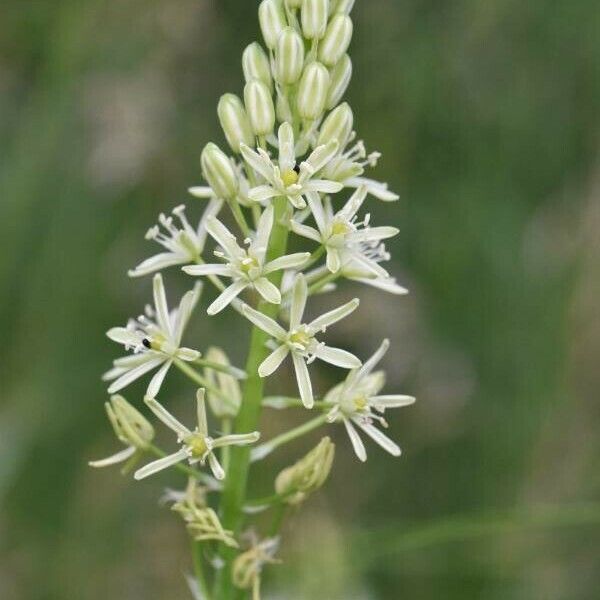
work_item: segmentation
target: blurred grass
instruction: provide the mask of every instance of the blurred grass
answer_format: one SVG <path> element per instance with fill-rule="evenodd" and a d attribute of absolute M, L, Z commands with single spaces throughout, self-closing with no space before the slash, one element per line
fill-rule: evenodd
<path fill-rule="evenodd" d="M 326 494 L 297 515 L 290 547 L 311 548 L 316 531 L 335 545 L 329 571 L 313 563 L 284 565 L 275 576 L 285 598 L 390 598 L 589 599 L 600 586 L 597 550 L 600 534 L 592 502 L 598 495 L 598 459 L 600 320 L 598 259 L 599 191 L 600 12 L 592 0 L 552 5 L 542 1 L 456 2 L 356 0 L 355 79 L 349 94 L 367 144 L 385 153 L 378 175 L 403 195 L 398 205 L 373 205 L 374 219 L 398 222 L 403 233 L 392 247 L 396 271 L 414 293 L 402 301 L 368 292 L 360 320 L 337 333 L 336 342 L 355 347 L 358 334 L 371 351 L 383 334 L 392 337 L 396 354 L 387 357 L 391 387 L 417 394 L 420 403 L 390 421 L 406 453 L 397 463 L 371 447 L 368 466 L 357 465 L 340 434 L 336 471 Z M 5 2 L 0 25 L 0 323 L 4 341 L 0 349 L 0 598 L 11 600 L 91 600 L 108 597 L 157 599 L 187 596 L 181 572 L 188 567 L 185 538 L 177 520 L 154 503 L 162 482 L 135 485 L 107 472 L 89 472 L 84 463 L 113 446 L 101 409 L 105 391 L 98 377 L 115 353 L 102 332 L 139 310 L 148 293 L 148 282 L 128 282 L 124 270 L 150 251 L 141 237 L 158 213 L 186 200 L 185 187 L 199 181 L 198 153 L 208 139 L 221 140 L 213 110 L 220 93 L 241 90 L 239 58 L 244 45 L 256 37 L 255 2 L 200 0 Z M 202 320 L 193 334 L 206 345 L 218 339 L 240 364 L 239 320 Z M 536 532 L 508 535 L 539 502 L 552 503 L 568 523 L 534 521 Z M 403 549 L 402 557 L 360 565 L 354 557 L 379 546 L 382 527 L 386 534 L 381 549 Z M 415 549 L 430 536 L 446 537 L 445 548 Z M 175 377 L 168 387 L 182 403 L 181 380 Z M 331 385 L 333 372 L 323 370 L 319 387 Z M 172 274 L 173 289 L 183 290 L 188 282 Z M 277 463 L 283 465 L 299 455 L 302 444 Z M 278 432 L 282 424 L 273 417 L 264 427 Z M 483 513 L 475 523 L 454 516 Z M 255 486 L 268 491 L 272 483 L 260 479 Z M 423 522 L 421 533 L 408 527 Z"/>

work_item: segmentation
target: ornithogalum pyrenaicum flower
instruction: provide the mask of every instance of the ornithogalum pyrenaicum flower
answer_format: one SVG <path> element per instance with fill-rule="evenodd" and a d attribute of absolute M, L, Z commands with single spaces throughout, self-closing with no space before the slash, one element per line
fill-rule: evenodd
<path fill-rule="evenodd" d="M 289 329 L 287 331 L 274 320 L 246 305 L 241 308 L 248 319 L 271 336 L 275 342 L 275 350 L 259 365 L 258 372 L 261 377 L 266 377 L 276 371 L 286 357 L 291 354 L 301 399 L 307 408 L 312 408 L 314 401 L 313 392 L 307 365 L 316 358 L 337 366 L 350 369 L 359 367 L 362 361 L 346 350 L 330 347 L 317 340 L 315 336 L 320 332 L 324 332 L 327 327 L 348 316 L 359 306 L 359 300 L 355 299 L 307 323 L 302 322 L 308 294 L 306 280 L 300 273 L 296 278 L 292 294 Z"/>
<path fill-rule="evenodd" d="M 208 232 L 220 246 L 219 250 L 214 254 L 224 262 L 220 263 L 189 266 L 182 268 L 186 273 L 196 276 L 216 275 L 231 278 L 232 282 L 207 309 L 208 314 L 213 315 L 221 311 L 246 288 L 250 287 L 256 290 L 265 301 L 276 304 L 281 302 L 280 290 L 268 280 L 268 275 L 278 270 L 301 267 L 311 255 L 305 252 L 282 256 L 267 262 L 266 257 L 274 216 L 273 207 L 269 206 L 264 211 L 259 221 L 254 239 L 248 240 L 247 248 L 242 248 L 237 242 L 236 238 L 221 221 L 214 217 L 209 218 L 206 225 Z"/>
<path fill-rule="evenodd" d="M 383 415 L 387 409 L 406 406 L 416 402 L 413 397 L 399 394 L 379 395 L 385 383 L 385 374 L 381 371 L 373 372 L 373 370 L 386 353 L 389 347 L 389 342 L 386 338 L 372 357 L 356 370 L 350 371 L 345 381 L 336 386 L 325 395 L 324 402 L 334 404 L 327 417 L 330 422 L 342 421 L 346 429 L 357 457 L 363 462 L 368 458 L 362 441 L 356 430 L 355 425 L 384 449 L 394 456 L 399 456 L 401 452 L 397 444 L 390 439 L 374 425 L 378 423 L 383 429 L 388 427 Z"/>
<path fill-rule="evenodd" d="M 200 295 L 201 289 L 198 285 L 183 296 L 177 309 L 169 312 L 162 276 L 158 273 L 153 280 L 154 307 L 147 306 L 145 313 L 134 320 L 130 320 L 126 327 L 116 327 L 109 330 L 106 335 L 112 340 L 125 346 L 133 354 L 114 360 L 112 369 L 103 376 L 103 380 L 112 381 L 108 389 L 108 393 L 115 393 L 149 372 L 158 369 L 148 385 L 146 394 L 152 397 L 156 396 L 169 369 L 175 360 L 190 362 L 200 358 L 200 352 L 181 346 L 182 337 L 191 315 Z"/>
<path fill-rule="evenodd" d="M 205 390 L 201 387 L 197 392 L 196 398 L 197 404 L 197 423 L 194 429 L 187 428 L 169 412 L 154 398 L 146 397 L 145 402 L 155 415 L 168 427 L 177 434 L 177 440 L 181 447 L 178 451 L 148 464 L 136 471 L 134 476 L 138 481 L 183 461 L 187 461 L 192 465 L 199 463 L 204 464 L 208 462 L 215 478 L 221 481 L 226 475 L 214 452 L 218 448 L 229 446 L 240 446 L 254 443 L 260 438 L 260 434 L 256 432 L 245 434 L 237 434 L 225 435 L 213 438 L 209 436 L 205 403 Z"/>

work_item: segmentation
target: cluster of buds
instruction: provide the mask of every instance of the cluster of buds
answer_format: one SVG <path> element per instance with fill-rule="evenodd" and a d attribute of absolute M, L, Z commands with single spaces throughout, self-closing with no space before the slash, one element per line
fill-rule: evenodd
<path fill-rule="evenodd" d="M 328 437 L 324 437 L 316 447 L 296 463 L 280 472 L 275 482 L 275 490 L 285 503 L 292 505 L 298 505 L 305 501 L 309 495 L 320 489 L 327 479 L 332 467 L 335 451 L 335 446 Z"/>
<path fill-rule="evenodd" d="M 369 151 L 356 133 L 353 109 L 344 99 L 353 71 L 348 51 L 354 28 L 350 15 L 355 0 L 262 0 L 257 11 L 264 44 L 253 42 L 242 52 L 243 90 L 221 96 L 216 110 L 227 146 L 208 142 L 199 155 L 204 184 L 189 188 L 191 195 L 206 204 L 196 223 L 183 205 L 161 215 L 145 237 L 161 249 L 129 272 L 132 278 L 152 274 L 153 303 L 140 316 L 108 331 L 107 336 L 127 351 L 104 376 L 111 394 L 152 373 L 142 405 L 175 434 L 177 446 L 170 454 L 153 445 L 154 428 L 141 412 L 116 395 L 105 406 L 115 434 L 126 447 L 116 455 L 90 464 L 97 467 L 123 462 L 127 471 L 146 452 L 156 459 L 133 472 L 137 481 L 173 467 L 190 478 L 184 492 L 171 493 L 172 509 L 181 515 L 195 543 L 213 543 L 216 587 L 234 596 L 232 586 L 249 591 L 259 600 L 262 569 L 274 561 L 279 538 L 254 539 L 249 548 L 238 554 L 242 521 L 254 512 L 274 508 L 284 514 L 286 506 L 298 506 L 325 484 L 334 462 L 335 446 L 329 436 L 275 478 L 275 495 L 253 500 L 245 497 L 248 466 L 286 443 L 320 427 L 332 426 L 345 431 L 360 462 L 368 457 L 363 439 L 365 435 L 393 456 L 400 456 L 400 447 L 386 435 L 385 411 L 413 403 L 412 396 L 381 393 L 386 381 L 383 372 L 374 370 L 390 346 L 387 340 L 363 364 L 364 348 L 346 349 L 329 345 L 324 337 L 331 326 L 351 316 L 359 307 L 359 298 L 346 299 L 317 316 L 310 314 L 310 298 L 332 291 L 345 278 L 394 294 L 407 293 L 381 264 L 391 259 L 384 242 L 400 233 L 395 226 L 374 224 L 364 208 L 371 197 L 388 203 L 399 198 L 386 184 L 364 176 L 367 169 L 376 167 L 381 154 Z M 209 347 L 205 353 L 183 345 L 188 325 L 200 299 L 202 284 L 196 279 L 175 308 L 168 306 L 163 272 L 174 268 L 215 288 L 216 295 L 205 309 L 210 317 L 232 307 L 253 328 L 246 372 L 234 367 L 221 347 Z M 196 419 L 187 427 L 168 409 L 161 390 L 168 373 L 176 369 L 186 375 L 196 387 Z M 282 433 L 250 451 L 246 446 L 259 442 L 259 415 L 262 407 L 281 408 L 302 407 L 320 414 L 303 424 Z M 264 380 L 279 371 L 285 361 L 294 369 L 297 393 L 274 404 L 263 399 Z M 309 368 L 317 359 L 345 372 L 341 382 L 325 394 L 314 389 Z M 287 254 L 288 238 L 302 245 L 299 252 Z M 218 511 L 214 499 L 206 492 L 223 493 Z"/>

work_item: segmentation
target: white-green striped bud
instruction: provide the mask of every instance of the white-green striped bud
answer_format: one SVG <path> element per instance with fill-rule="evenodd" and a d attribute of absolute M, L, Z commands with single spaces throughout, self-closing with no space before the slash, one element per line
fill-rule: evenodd
<path fill-rule="evenodd" d="M 349 85 L 352 75 L 352 63 L 350 57 L 345 53 L 331 71 L 331 81 L 326 104 L 326 109 L 332 109 L 341 101 Z"/>
<path fill-rule="evenodd" d="M 317 141 L 316 146 L 323 145 L 334 139 L 338 141 L 340 150 L 345 147 L 351 135 L 353 128 L 353 113 L 348 103 L 343 103 L 329 114 L 321 126 L 319 135 Z"/>
<path fill-rule="evenodd" d="M 286 27 L 282 32 L 278 39 L 275 57 L 275 77 L 280 84 L 285 85 L 290 85 L 296 83 L 301 76 L 304 60 L 304 43 L 300 35 L 292 27 Z"/>
<path fill-rule="evenodd" d="M 201 155 L 201 163 L 203 176 L 209 184 L 218 198 L 229 199 L 237 196 L 238 186 L 238 181 L 229 157 L 214 143 L 208 143 L 204 148 Z"/>
<path fill-rule="evenodd" d="M 329 0 L 303 0 L 301 15 L 302 28 L 304 36 L 308 39 L 321 39 L 325 33 L 327 25 L 329 10 Z"/>
<path fill-rule="evenodd" d="M 268 56 L 262 47 L 257 41 L 246 47 L 242 56 L 242 64 L 245 81 L 248 82 L 254 79 L 261 81 L 268 87 L 271 92 L 272 88 L 272 82 L 270 66 Z"/>
<path fill-rule="evenodd" d="M 150 422 L 135 408 L 123 397 L 119 395 L 115 395 L 110 398 L 110 401 L 105 403 L 105 408 L 109 419 L 116 435 L 121 442 L 141 450 L 145 450 L 151 443 L 154 437 L 154 429 Z"/>
<path fill-rule="evenodd" d="M 239 97 L 234 94 L 224 94 L 219 101 L 217 111 L 220 123 L 226 137 L 228 143 L 234 152 L 240 153 L 240 143 L 243 143 L 250 147 L 254 146 L 255 142 L 254 135 L 244 105 Z"/>
<path fill-rule="evenodd" d="M 218 418 L 233 418 L 237 416 L 241 403 L 241 392 L 238 380 L 231 374 L 217 370 L 207 366 L 204 370 L 204 374 L 205 378 L 210 385 L 207 389 L 207 398 L 213 414 Z M 228 358 L 222 349 L 215 347 L 210 347 L 205 356 L 205 360 L 222 366 L 226 368 L 231 366 Z"/>
<path fill-rule="evenodd" d="M 274 49 L 281 32 L 287 25 L 284 12 L 283 5 L 281 0 L 263 0 L 260 5 L 258 11 L 259 21 L 264 40 L 269 49 Z"/>
<path fill-rule="evenodd" d="M 339 14 L 349 14 L 352 10 L 356 0 L 337 0 L 334 5 L 333 12 Z"/>
<path fill-rule="evenodd" d="M 285 0 L 285 5 L 286 5 L 288 9 L 297 9 L 301 7 L 302 6 L 303 0 Z"/>
<path fill-rule="evenodd" d="M 353 31 L 353 23 L 349 16 L 343 15 L 337 15 L 333 17 L 328 26 L 324 37 L 319 46 L 319 58 L 325 65 L 330 67 L 336 64 L 347 50 L 351 40 Z"/>
<path fill-rule="evenodd" d="M 246 109 L 252 128 L 256 136 L 264 136 L 273 132 L 275 121 L 275 111 L 272 97 L 269 89 L 262 81 L 254 79 L 248 82 L 244 89 L 244 98 Z"/>
<path fill-rule="evenodd" d="M 318 118 L 322 115 L 328 95 L 330 83 L 330 76 L 326 67 L 318 62 L 311 62 L 305 69 L 300 82 L 297 95 L 297 110 L 301 117 L 306 120 L 314 120 Z"/>
<path fill-rule="evenodd" d="M 294 117 L 293 116 L 292 110 L 287 96 L 278 93 L 276 101 L 276 110 L 277 120 L 282 123 L 287 122 L 293 122 Z"/>

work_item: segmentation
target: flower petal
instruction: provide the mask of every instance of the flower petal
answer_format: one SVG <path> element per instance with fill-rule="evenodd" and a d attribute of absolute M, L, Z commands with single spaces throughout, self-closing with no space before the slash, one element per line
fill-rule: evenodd
<path fill-rule="evenodd" d="M 387 352 L 390 346 L 389 339 L 385 338 L 382 342 L 379 347 L 375 352 L 362 366 L 356 373 L 354 381 L 358 381 L 370 374 L 371 372 L 376 366 Z"/>
<path fill-rule="evenodd" d="M 364 422 L 360 419 L 355 419 L 354 422 L 381 447 L 392 455 L 397 457 L 401 455 L 401 451 L 400 447 L 372 424 Z"/>
<path fill-rule="evenodd" d="M 313 228 L 297 222 L 291 219 L 290 224 L 291 230 L 298 235 L 308 238 L 317 242 L 317 243 L 321 243 L 322 239 L 320 234 L 317 230 Z"/>
<path fill-rule="evenodd" d="M 286 338 L 286 331 L 275 321 L 269 317 L 252 308 L 246 304 L 242 305 L 242 313 L 255 325 L 273 337 L 281 340 Z"/>
<path fill-rule="evenodd" d="M 215 194 L 211 187 L 207 186 L 194 186 L 189 188 L 188 187 L 188 192 L 195 197 L 200 198 L 214 198 Z"/>
<path fill-rule="evenodd" d="M 273 304 L 281 304 L 281 295 L 279 289 L 265 277 L 261 277 L 253 282 L 255 288 L 264 300 Z"/>
<path fill-rule="evenodd" d="M 339 145 L 338 140 L 332 139 L 327 144 L 319 146 L 310 154 L 306 161 L 308 163 L 315 173 L 319 171 L 328 164 L 338 151 Z"/>
<path fill-rule="evenodd" d="M 287 122 L 283 122 L 279 128 L 278 133 L 279 156 L 278 159 L 279 167 L 282 172 L 293 169 L 295 165 L 295 145 L 293 127 Z"/>
<path fill-rule="evenodd" d="M 347 234 L 346 238 L 350 243 L 368 242 L 377 241 L 393 237 L 399 233 L 399 229 L 389 226 L 380 226 L 378 227 L 370 227 Z"/>
<path fill-rule="evenodd" d="M 320 331 L 324 330 L 329 326 L 335 323 L 349 315 L 359 306 L 360 301 L 357 297 L 341 306 L 328 312 L 313 320 L 309 325 L 310 328 L 315 331 Z"/>
<path fill-rule="evenodd" d="M 354 177 L 345 181 L 345 185 L 349 187 L 357 187 L 366 186 L 368 193 L 383 201 L 389 202 L 398 200 L 400 196 L 389 190 L 386 184 L 370 179 L 362 177 Z"/>
<path fill-rule="evenodd" d="M 275 349 L 259 366 L 258 371 L 260 377 L 268 377 L 278 368 L 289 353 L 289 349 L 287 345 L 284 344 Z"/>
<path fill-rule="evenodd" d="M 202 289 L 202 283 L 197 283 L 192 290 L 189 290 L 181 299 L 178 309 L 172 317 L 173 340 L 178 347 L 181 343 L 182 337 L 194 309 L 199 299 Z"/>
<path fill-rule="evenodd" d="M 361 361 L 355 356 L 349 352 L 342 349 L 330 347 L 322 344 L 320 344 L 313 352 L 318 358 L 326 362 L 342 368 L 351 369 L 360 367 Z"/>
<path fill-rule="evenodd" d="M 213 302 L 207 309 L 207 314 L 214 315 L 218 313 L 228 306 L 249 284 L 249 282 L 242 280 L 237 280 L 225 289 Z"/>
<path fill-rule="evenodd" d="M 150 381 L 147 389 L 146 394 L 151 397 L 156 397 L 164 380 L 166 375 L 172 364 L 172 360 L 167 360 L 155 374 Z"/>
<path fill-rule="evenodd" d="M 308 295 L 307 285 L 305 277 L 301 274 L 296 276 L 293 289 L 290 310 L 290 329 L 296 329 L 301 323 L 305 308 Z"/>
<path fill-rule="evenodd" d="M 326 263 L 328 270 L 332 273 L 337 273 L 341 266 L 341 260 L 339 251 L 335 248 L 329 247 L 329 246 L 325 249 L 327 250 Z"/>
<path fill-rule="evenodd" d="M 269 205 L 263 212 L 257 225 L 256 236 L 250 247 L 253 252 L 262 265 L 267 250 L 274 221 L 274 210 L 272 205 Z"/>
<path fill-rule="evenodd" d="M 310 253 L 306 252 L 300 252 L 279 257 L 266 264 L 262 273 L 267 274 L 282 269 L 289 269 L 302 267 L 310 258 Z"/>
<path fill-rule="evenodd" d="M 308 192 L 306 195 L 307 201 L 318 228 L 321 234 L 324 235 L 327 227 L 325 211 L 324 210 L 320 195 L 315 192 Z"/>
<path fill-rule="evenodd" d="M 180 254 L 169 252 L 164 252 L 153 256 L 145 260 L 136 266 L 135 268 L 128 271 L 128 275 L 131 277 L 140 277 L 169 267 L 187 263 L 190 259 L 190 257 Z"/>
<path fill-rule="evenodd" d="M 263 202 L 276 196 L 280 194 L 275 188 L 270 185 L 261 185 L 253 188 L 249 190 L 248 195 L 249 199 L 255 202 Z"/>
<path fill-rule="evenodd" d="M 150 359 L 138 366 L 129 370 L 122 375 L 111 384 L 108 389 L 108 393 L 113 394 L 122 389 L 134 381 L 160 365 L 165 361 L 165 357 L 161 356 L 156 358 Z"/>
<path fill-rule="evenodd" d="M 154 398 L 147 396 L 143 399 L 147 405 L 157 417 L 160 420 L 168 427 L 177 434 L 178 438 L 182 439 L 191 434 L 191 431 L 186 427 Z"/>
<path fill-rule="evenodd" d="M 344 206 L 339 212 L 338 215 L 345 220 L 351 221 L 362 205 L 367 195 L 367 188 L 363 186 L 357 189 L 350 197 Z"/>
<path fill-rule="evenodd" d="M 230 266 L 226 264 L 202 264 L 200 265 L 191 265 L 183 267 L 182 270 L 186 273 L 193 276 L 203 276 L 212 275 L 230 277 L 232 276 L 232 271 Z"/>
<path fill-rule="evenodd" d="M 208 232 L 231 258 L 241 258 L 245 256 L 245 252 L 238 244 L 235 236 L 216 217 L 211 217 L 207 219 L 206 228 Z"/>
<path fill-rule="evenodd" d="M 352 424 L 348 419 L 344 418 L 343 422 L 351 442 L 356 455 L 362 462 L 366 462 L 367 458 L 366 450 L 362 441 L 359 435 L 356 430 Z"/>
<path fill-rule="evenodd" d="M 153 281 L 153 292 L 157 323 L 159 327 L 166 336 L 170 338 L 172 335 L 170 324 L 169 313 L 163 280 L 161 274 L 155 274 Z"/>
<path fill-rule="evenodd" d="M 398 408 L 408 406 L 413 404 L 417 401 L 414 397 L 405 395 L 386 395 L 372 396 L 368 401 L 379 410 L 390 408 Z"/>
<path fill-rule="evenodd" d="M 135 454 L 136 450 L 135 446 L 131 446 L 107 458 L 88 462 L 88 465 L 95 468 L 100 468 L 109 466 L 123 462 L 129 459 Z"/>
<path fill-rule="evenodd" d="M 208 461 L 214 476 L 218 480 L 223 480 L 225 477 L 225 473 L 216 456 L 211 452 L 208 456 Z"/>
<path fill-rule="evenodd" d="M 108 338 L 127 347 L 138 348 L 142 342 L 143 336 L 140 332 L 124 327 L 115 327 L 108 330 L 106 334 Z"/>
<path fill-rule="evenodd" d="M 305 184 L 304 185 L 304 189 L 307 191 L 311 191 L 318 192 L 326 194 L 333 194 L 338 192 L 344 188 L 343 184 L 341 183 L 328 180 L 312 179 Z"/>
<path fill-rule="evenodd" d="M 307 409 L 311 409 L 314 404 L 314 399 L 312 390 L 312 386 L 309 373 L 308 368 L 304 359 L 296 353 L 292 352 L 293 362 L 300 396 L 304 405 Z"/>
<path fill-rule="evenodd" d="M 134 477 L 137 481 L 145 478 L 167 468 L 184 460 L 187 458 L 187 453 L 185 449 L 182 449 L 177 452 L 152 462 L 146 465 L 135 472 Z"/>
<path fill-rule="evenodd" d="M 251 149 L 246 145 L 242 143 L 240 146 L 241 153 L 245 161 L 267 181 L 271 181 L 273 177 L 273 166 L 271 161 L 266 157 L 258 153 Z"/>
<path fill-rule="evenodd" d="M 240 446 L 248 445 L 257 442 L 260 438 L 260 433 L 256 431 L 244 434 L 233 434 L 222 436 L 213 440 L 213 448 L 217 448 L 231 445 Z"/>

